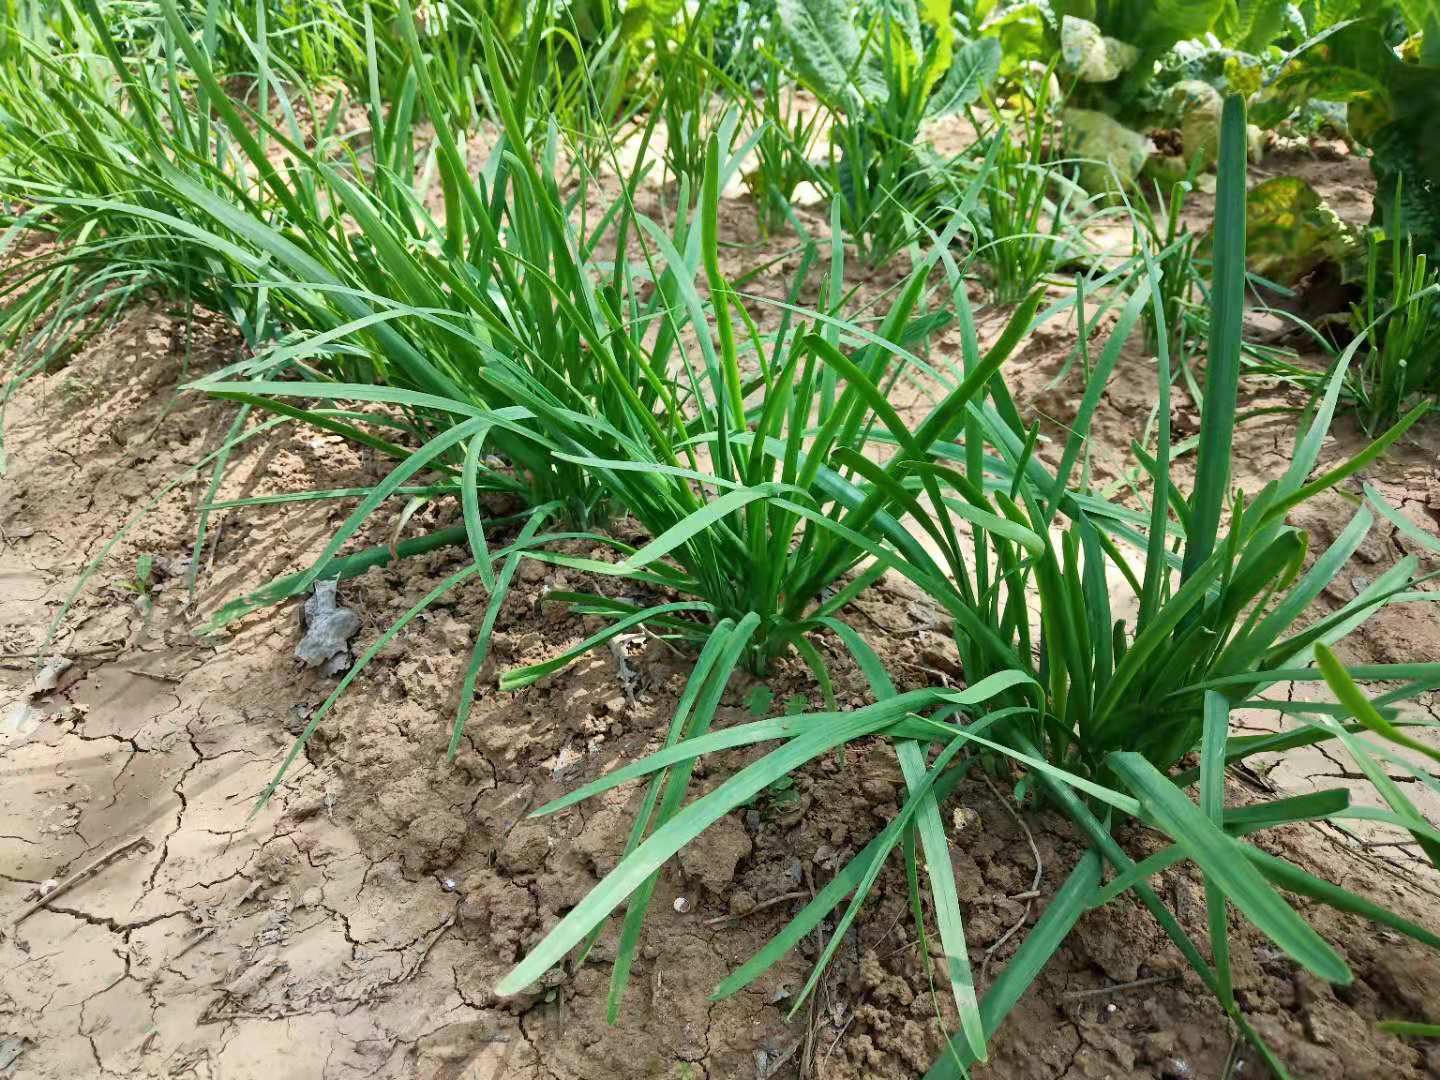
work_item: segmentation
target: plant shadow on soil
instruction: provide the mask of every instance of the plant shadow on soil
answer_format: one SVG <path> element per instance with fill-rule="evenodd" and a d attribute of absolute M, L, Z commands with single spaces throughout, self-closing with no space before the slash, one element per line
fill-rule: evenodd
<path fill-rule="evenodd" d="M 182 584 L 203 480 L 177 487 L 110 551 L 53 650 L 75 660 L 55 689 L 34 696 L 34 730 L 0 735 L 0 1045 L 18 1051 L 13 1076 L 518 1077 L 902 1078 L 923 1074 L 956 1024 L 947 995 L 933 994 L 910 918 L 903 872 L 891 865 L 811 1003 L 786 1018 L 821 944 L 814 936 L 743 993 L 715 1004 L 707 996 L 895 813 L 903 783 L 885 745 L 865 742 L 815 764 L 715 826 L 663 873 L 619 1025 L 603 1022 L 618 927 L 613 921 L 577 972 L 552 974 L 533 994 L 498 1000 L 493 983 L 618 860 L 637 797 L 629 787 L 542 820 L 527 811 L 660 743 L 690 663 L 656 638 L 631 639 L 625 660 L 640 676 L 629 689 L 604 651 L 520 694 L 481 693 L 453 767 L 442 756 L 483 597 L 476 588 L 449 595 L 397 637 L 335 707 L 271 803 L 251 819 L 256 798 L 332 682 L 296 667 L 294 609 L 264 611 L 209 645 L 191 635 L 197 613 L 314 557 L 346 505 L 260 507 L 216 515 L 193 608 Z M 136 507 L 218 444 L 233 415 L 225 405 L 173 392 L 190 374 L 233 360 L 239 343 L 222 328 L 150 307 L 133 310 L 64 369 L 31 381 L 8 411 L 10 470 L 0 494 L 0 697 L 28 702 L 33 653 L 78 575 Z M 1127 899 L 1086 915 L 996 1037 L 985 1077 L 1220 1077 L 1234 1037 L 1207 994 L 1141 907 Z M 1301 905 L 1356 972 L 1354 985 L 1336 990 L 1305 976 L 1232 912 L 1234 979 L 1243 1009 L 1298 1077 L 1440 1076 L 1440 1046 L 1383 1035 L 1374 1022 L 1392 1017 L 1440 1022 L 1440 956 L 1357 919 Z M 945 806 L 968 935 L 983 992 L 1079 856 L 1077 835 L 1047 813 L 1017 815 L 977 769 Z M 1370 847 L 1330 827 L 1298 826 L 1262 836 L 1265 847 L 1436 928 L 1440 884 L 1401 848 Z M 324 432 L 280 429 L 237 454 L 219 495 L 225 498 L 374 482 L 378 464 Z M 959 676 L 947 629 L 908 584 L 886 579 L 855 603 L 853 617 L 905 689 Z M 544 598 L 549 590 L 597 585 L 574 572 L 526 564 L 498 622 L 492 669 L 551 656 L 584 634 L 581 622 Z M 362 615 L 361 644 L 369 641 L 463 557 L 443 550 L 341 584 L 341 600 Z M 1093 477 L 1123 477 L 1124 449 L 1154 404 L 1148 362 L 1129 352 L 1097 418 Z M 1049 386 L 1075 342 L 1059 327 L 1038 331 L 1007 370 L 1018 400 L 1058 429 L 1074 406 L 1073 383 Z M 1434 426 L 1367 477 L 1433 527 L 1440 502 Z M 1378 661 L 1435 655 L 1440 636 L 1434 616 L 1394 607 L 1346 644 Z M 1343 764 L 1317 751 L 1231 781 L 1235 802 L 1342 783 Z M 1288 459 L 1289 418 L 1244 425 L 1236 443 L 1236 482 L 1249 491 Z M 1163 874 L 1158 891 L 1203 940 L 1204 884 L 1186 867 Z M 1337 604 L 1404 549 L 1378 530 L 1327 597 Z M 819 707 L 814 682 L 793 663 L 768 680 L 776 710 L 796 694 Z M 823 638 L 842 708 L 866 702 L 863 679 Z M 752 748 L 700 763 L 694 786 L 704 791 L 760 752 Z M 1343 522 L 1338 501 L 1306 511 L 1317 551 Z M 735 679 L 716 724 L 745 720 L 754 680 Z M 45 883 L 88 871 L 94 871 L 17 925 Z M 148 598 L 122 587 L 145 552 L 159 569 Z M 1257 405 L 1290 400 L 1283 387 L 1247 387 Z M 1242 1046 L 1234 1077 L 1263 1074 Z M 447 525 L 430 506 L 411 527 Z M 1151 841 L 1137 833 L 1122 838 L 1137 856 Z M 1359 436 L 1342 432 L 1332 451 L 1337 459 Z M 382 520 L 362 540 L 388 540 Z"/>

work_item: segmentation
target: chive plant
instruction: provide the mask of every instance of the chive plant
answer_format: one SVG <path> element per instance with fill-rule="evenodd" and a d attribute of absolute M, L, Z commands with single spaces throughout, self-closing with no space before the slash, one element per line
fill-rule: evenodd
<path fill-rule="evenodd" d="M 1051 116 L 1047 91 L 1049 74 L 1036 80 L 1036 91 L 1028 98 L 1027 113 L 1014 125 L 1005 123 L 997 110 L 992 107 L 996 127 L 982 144 L 989 167 L 981 204 L 981 238 L 972 255 L 985 268 L 996 301 L 1014 303 L 1079 251 L 1073 217 L 1076 202 L 1084 202 L 1083 191 L 1046 162 L 1047 137 Z"/>
<path fill-rule="evenodd" d="M 1146 351 L 1153 354 L 1159 349 L 1161 336 L 1165 336 L 1173 359 L 1188 371 L 1188 355 L 1197 336 L 1196 312 L 1203 286 L 1195 255 L 1200 238 L 1183 223 L 1182 216 L 1185 198 L 1192 188 L 1194 177 L 1190 176 L 1171 185 L 1168 199 L 1164 198 L 1159 183 L 1154 186 L 1154 200 L 1164 211 L 1159 211 L 1144 197 L 1128 202 L 1134 215 L 1137 240 L 1150 246 L 1160 278 L 1161 301 L 1159 315 L 1148 304 L 1142 313 Z"/>
<path fill-rule="evenodd" d="M 801 183 L 816 181 L 816 170 L 811 160 L 821 136 L 824 111 L 818 108 L 810 110 L 804 108 L 793 88 L 784 81 L 779 60 L 771 54 L 764 65 L 763 88 L 752 98 L 750 117 L 753 127 L 760 133 L 755 145 L 753 166 L 745 173 L 745 182 L 756 202 L 761 227 L 769 233 L 782 229 L 792 212 L 792 201 Z"/>
<path fill-rule="evenodd" d="M 175 176 L 264 220 L 271 211 L 237 166 L 236 148 L 225 129 L 189 112 L 180 95 L 185 76 L 176 63 L 174 43 L 162 29 L 157 47 L 126 63 L 97 6 L 84 3 L 74 17 L 42 28 L 40 41 L 17 34 L 12 40 L 13 60 L 0 74 L 0 187 L 7 226 L 0 247 L 11 253 L 0 295 L 0 338 L 7 346 L 1 366 L 7 399 L 27 377 L 61 363 L 99 326 L 143 295 L 158 294 L 227 314 L 253 345 L 268 337 L 270 320 L 264 294 L 231 288 L 223 254 L 170 226 L 193 200 L 174 186 Z M 259 80 L 259 96 L 266 97 L 266 79 Z"/>
<path fill-rule="evenodd" d="M 730 81 L 713 63 L 714 36 L 713 27 L 717 14 L 702 0 L 693 14 L 682 9 L 677 26 L 653 25 L 651 33 L 655 70 L 654 84 L 658 100 L 652 107 L 652 112 L 664 118 L 666 138 L 664 155 L 668 171 L 673 178 L 695 181 L 702 176 L 708 137 L 714 126 L 718 90 Z"/>
<path fill-rule="evenodd" d="M 182 213 L 150 216 L 226 255 L 226 278 L 264 290 L 285 313 L 287 334 L 272 347 L 193 384 L 208 392 L 345 435 L 399 462 L 358 503 L 311 568 L 225 606 L 211 623 L 216 627 L 369 558 L 340 563 L 342 549 L 392 496 L 422 486 L 459 502 L 477 582 L 498 591 L 507 562 L 489 547 L 480 496 L 486 490 L 508 491 L 542 520 L 583 528 L 614 513 L 628 513 L 654 538 L 637 551 L 596 532 L 593 539 L 618 551 L 616 565 L 542 550 L 555 534 L 532 532 L 523 548 L 528 556 L 626 576 L 678 598 L 637 609 L 597 596 L 562 596 L 584 613 L 612 616 L 611 626 L 571 651 L 503 677 L 505 688 L 525 686 L 638 621 L 700 644 L 720 626 L 756 619 L 741 659 L 759 672 L 793 648 L 828 686 L 823 658 L 808 638 L 876 574 L 862 565 L 894 546 L 925 577 L 943 572 L 897 521 L 917 496 L 859 452 L 878 423 L 901 430 L 885 393 L 923 361 L 909 350 L 945 319 L 921 309 L 933 257 L 917 267 L 875 333 L 845 320 L 837 306 L 818 316 L 794 308 L 803 269 L 774 334 L 763 336 L 719 266 L 718 193 L 746 149 L 721 153 L 737 124 L 733 114 L 709 140 L 702 183 L 670 231 L 637 212 L 628 186 L 592 228 L 571 226 L 586 191 L 565 198 L 554 181 L 557 135 L 552 125 L 536 150 L 525 75 L 535 70 L 539 36 L 532 36 L 511 75 L 500 48 L 488 53 L 491 92 L 504 141 L 479 176 L 472 176 L 443 124 L 436 139 L 445 218 L 431 218 L 413 188 L 413 111 L 372 106 L 372 161 L 333 162 L 308 151 L 286 132 L 226 98 L 202 48 L 188 36 L 172 0 L 161 5 L 194 73 L 202 101 L 234 134 L 277 210 L 272 220 L 248 214 L 182 177 L 172 185 L 194 200 Z M 1028 327 L 1037 297 L 1022 305 L 994 349 L 966 357 L 967 370 L 906 442 L 912 456 L 959 434 L 968 406 Z M 401 89 L 438 114 L 442 109 L 423 63 Z M 294 162 L 283 175 L 271 165 L 252 127 L 280 146 Z M 611 272 L 599 273 L 602 227 L 618 234 Z M 333 408 L 331 402 L 393 406 L 394 419 Z M 626 231 L 643 242 L 645 286 L 624 242 Z M 838 235 L 828 295 L 844 296 Z M 473 672 L 482 662 L 489 632 L 480 634 Z M 406 23 L 407 44 L 419 54 L 413 24 Z"/>
<path fill-rule="evenodd" d="M 637 319 L 605 342 L 596 334 L 590 353 L 624 342 L 633 362 L 618 397 L 599 396 L 584 410 L 537 385 L 519 365 L 506 365 L 504 387 L 514 405 L 494 410 L 409 390 L 325 381 L 236 381 L 227 373 L 196 385 L 258 405 L 298 397 L 379 401 L 452 414 L 452 419 L 363 498 L 312 568 L 222 610 L 217 624 L 298 592 L 330 568 L 341 547 L 386 499 L 467 439 L 469 448 L 455 469 L 467 532 L 478 566 L 491 562 L 475 494 L 477 460 L 488 428 L 502 424 L 605 496 L 606 511 L 631 515 L 653 539 L 635 550 L 600 532 L 588 536 L 618 554 L 614 563 L 544 550 L 554 534 L 540 534 L 524 546 L 524 557 L 630 579 L 668 598 L 645 607 L 594 594 L 556 593 L 551 598 L 610 620 L 607 627 L 555 657 L 502 675 L 501 688 L 516 689 L 542 678 L 638 622 L 698 646 L 732 626 L 748 627 L 737 661 L 759 672 L 792 648 L 811 666 L 828 695 L 829 672 L 809 636 L 832 625 L 836 612 L 900 554 L 914 575 L 926 581 L 944 572 L 898 521 L 916 503 L 917 493 L 859 452 L 880 419 L 892 434 L 906 429 L 886 400 L 886 391 L 923 361 L 908 348 L 945 319 L 917 311 L 933 260 L 916 268 L 877 331 L 867 331 L 837 315 L 811 316 L 785 301 L 778 331 L 763 336 L 718 267 L 717 204 L 723 171 L 718 136 L 713 136 L 695 216 L 678 242 L 647 217 L 633 218 L 660 252 L 650 309 L 639 308 L 632 282 L 621 277 Z M 995 347 L 967 358 L 967 370 L 905 442 L 912 456 L 958 436 L 968 408 L 1029 326 L 1039 294 L 1020 307 Z M 685 336 L 663 318 L 648 338 L 653 313 L 681 312 L 701 333 Z M 531 490 L 527 502 L 552 516 L 561 501 Z M 836 258 L 830 294 L 844 295 Z M 556 311 L 557 322 L 576 317 L 571 308 Z M 708 303 L 696 282 L 703 275 Z"/>
<path fill-rule="evenodd" d="M 245 148 L 279 200 L 312 226 L 303 229 L 309 249 L 299 247 L 287 232 L 242 218 L 216 200 L 199 201 L 195 212 L 242 233 L 253 254 L 247 273 L 271 272 L 270 290 L 306 299 L 308 306 L 292 324 L 314 332 L 203 383 L 218 394 L 311 420 L 310 412 L 285 403 L 287 398 L 384 401 L 405 410 L 411 433 L 427 441 L 424 452 L 403 466 L 396 485 L 432 462 L 463 474 L 466 490 L 488 487 L 514 491 L 536 506 L 562 501 L 568 518 L 583 523 L 599 510 L 600 491 L 583 470 L 552 456 L 545 438 L 516 422 L 537 406 L 594 418 L 622 397 L 648 416 L 655 408 L 636 366 L 636 331 L 616 333 L 623 313 L 590 275 L 590 258 L 599 232 L 572 233 L 567 215 L 589 193 L 584 186 L 567 199 L 558 192 L 558 133 L 529 112 L 540 53 L 538 27 L 518 59 L 496 45 L 487 52 L 488 79 L 504 141 L 475 176 L 449 126 L 439 124 L 434 147 L 445 211 L 439 220 L 426 209 L 415 184 L 416 109 L 445 116 L 406 6 L 401 12 L 407 43 L 416 59 L 402 88 L 401 108 L 387 110 L 379 94 L 372 41 L 370 120 L 375 160 L 343 166 L 308 153 L 275 128 L 270 131 L 302 165 L 293 184 L 265 165 L 262 146 L 252 140 Z M 233 129 L 267 121 L 243 113 L 225 96 L 200 49 L 185 43 L 208 100 Z M 503 475 L 487 467 L 489 447 L 504 455 L 515 468 Z M 277 377 L 297 371 L 309 381 L 281 382 Z M 376 445 L 352 423 L 343 432 Z M 180 17 L 167 2 L 166 13 L 178 25 Z M 344 232 L 346 218 L 359 228 Z"/>
<path fill-rule="evenodd" d="M 1159 337 L 1157 441 L 1140 459 L 1153 484 L 1148 511 L 1119 506 L 1068 484 L 1105 384 L 1146 304 L 1166 326 L 1154 260 L 1145 259 L 1149 288 L 1133 290 L 1090 380 L 1055 469 L 1042 464 L 996 369 L 966 349 L 967 380 L 982 379 L 989 397 L 963 401 L 960 440 L 927 444 L 877 405 L 899 451 L 884 468 L 866 467 L 871 499 L 892 498 L 944 551 L 941 574 L 912 562 L 898 537 L 872 556 L 920 584 L 953 621 L 968 689 L 896 692 L 876 656 L 839 617 L 826 624 L 848 644 L 872 684 L 877 703 L 850 713 L 825 712 L 708 729 L 727 677 L 760 625 L 756 614 L 721 622 L 706 643 L 663 749 L 543 807 L 545 815 L 631 780 L 650 778 L 626 855 L 499 985 L 500 992 L 517 992 L 594 936 L 609 913 L 629 903 L 612 981 L 612 1012 L 629 973 L 650 888 L 665 860 L 772 781 L 853 739 L 879 736 L 894 745 L 909 790 L 898 814 L 770 943 L 717 988 L 722 997 L 751 984 L 826 917 L 838 921 L 794 1007 L 804 1003 L 894 850 L 902 853 L 918 919 L 921 853 L 961 1030 L 929 1075 L 955 1078 L 986 1057 L 989 1038 L 1085 910 L 1133 890 L 1249 1041 L 1280 1076 L 1285 1069 L 1248 1022 L 1231 980 L 1228 910 L 1237 909 L 1301 967 L 1331 982 L 1349 982 L 1348 966 L 1280 894 L 1280 889 L 1360 914 L 1438 948 L 1440 936 L 1272 855 L 1243 839 L 1260 829 L 1320 818 L 1366 817 L 1431 839 L 1434 830 L 1399 803 L 1389 811 L 1354 809 L 1343 787 L 1246 808 L 1224 806 L 1224 768 L 1251 756 L 1416 723 L 1396 716 L 1397 704 L 1440 685 L 1437 663 L 1340 666 L 1327 649 L 1387 604 L 1435 599 L 1410 557 L 1384 572 L 1335 612 L 1316 615 L 1313 601 L 1360 545 L 1375 516 L 1364 507 L 1307 569 L 1307 537 L 1285 521 L 1291 510 L 1359 472 L 1402 436 L 1424 409 L 1414 409 L 1356 457 L 1311 477 L 1344 383 L 1343 363 L 1301 430 L 1291 466 L 1250 500 L 1230 495 L 1230 444 L 1235 424 L 1244 279 L 1245 113 L 1237 98 L 1225 105 L 1206 400 L 1192 491 L 1183 494 L 1172 467 L 1167 346 Z M 1024 769 L 1025 787 L 1074 820 L 1091 846 L 982 999 L 971 973 L 939 803 L 979 755 Z M 1194 861 L 1206 881 L 1208 957 L 1148 882 L 1153 875 L 1182 860 Z M 776 748 L 687 805 L 683 793 L 697 756 L 770 741 Z M 1228 716 L 1240 708 L 1275 708 L 1298 725 L 1277 735 L 1232 736 Z M 1137 865 L 1115 839 L 1115 827 L 1128 819 L 1161 833 L 1168 846 Z M 1260 696 L 1269 686 L 1325 678 L 1338 688 L 1334 703 L 1274 701 Z M 1344 679 L 1395 684 L 1368 712 Z M 1134 620 L 1114 619 L 1109 592 L 1117 579 L 1135 596 Z M 975 334 L 957 290 L 957 312 L 967 342 Z"/>
<path fill-rule="evenodd" d="M 1363 302 L 1352 309 L 1352 323 L 1369 341 L 1350 383 L 1350 390 L 1365 426 L 1371 430 L 1394 422 L 1411 401 L 1418 397 L 1433 401 L 1440 396 L 1440 274 L 1428 264 L 1426 253 L 1416 251 L 1414 237 L 1400 227 L 1388 238 L 1373 231 L 1367 234 Z"/>

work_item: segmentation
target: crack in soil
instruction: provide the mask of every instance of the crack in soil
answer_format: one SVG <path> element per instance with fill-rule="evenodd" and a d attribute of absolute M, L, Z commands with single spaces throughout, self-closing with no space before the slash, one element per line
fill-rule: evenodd
<path fill-rule="evenodd" d="M 166 912 L 136 920 L 122 923 L 110 916 L 98 916 L 82 910 L 49 903 L 43 910 L 66 915 L 92 925 L 103 927 L 113 933 L 122 935 L 123 940 L 128 941 L 128 935 L 135 930 L 150 926 L 170 918 L 179 917 L 189 917 L 189 911 L 183 910 Z"/>

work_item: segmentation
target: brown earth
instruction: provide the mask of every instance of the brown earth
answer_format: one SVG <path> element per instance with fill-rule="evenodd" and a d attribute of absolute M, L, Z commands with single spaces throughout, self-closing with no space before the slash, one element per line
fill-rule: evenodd
<path fill-rule="evenodd" d="M 252 616 L 218 641 L 191 632 L 221 602 L 312 559 L 351 504 L 335 502 L 238 509 L 214 515 L 193 603 L 184 587 L 195 516 L 210 474 L 186 472 L 224 439 L 232 407 L 176 392 L 188 376 L 235 360 L 239 343 L 223 330 L 150 307 L 135 309 L 67 367 L 28 383 L 6 415 L 10 470 L 0 490 L 0 699 L 7 709 L 0 733 L 0 1075 L 225 1077 L 672 1078 L 909 1077 L 923 1074 L 955 1026 L 952 1005 L 928 985 L 901 870 L 891 866 L 811 1002 L 787 1017 L 821 942 L 813 938 L 739 996 L 711 1004 L 709 990 L 763 944 L 896 810 L 901 776 L 883 743 L 857 744 L 718 824 L 663 872 L 619 1025 L 605 1024 L 605 997 L 618 934 L 613 921 L 579 969 L 518 998 L 496 998 L 492 986 L 619 858 L 638 796 L 629 787 L 545 819 L 527 811 L 660 743 L 689 662 L 656 639 L 631 639 L 622 658 L 603 651 L 517 695 L 494 690 L 494 671 L 556 653 L 583 636 L 583 625 L 543 595 L 582 583 L 580 574 L 526 566 L 498 621 L 494 656 L 454 766 L 442 757 L 484 595 L 468 586 L 442 599 L 400 633 L 343 697 L 265 808 L 254 807 L 309 714 L 336 686 L 293 660 L 300 625 L 291 605 Z M 1126 899 L 1087 915 L 999 1032 L 985 1076 L 999 1079 L 1258 1076 L 1264 1073 L 1139 904 Z M 1375 1029 L 1380 1018 L 1440 1021 L 1440 958 L 1388 931 L 1303 903 L 1301 908 L 1355 969 L 1354 985 L 1335 989 L 1309 979 L 1232 914 L 1236 984 L 1244 1010 L 1298 1077 L 1440 1077 L 1440 1044 L 1399 1040 Z M 977 770 L 946 805 L 966 924 L 982 993 L 1073 865 L 1081 848 L 1068 825 L 1044 813 L 1019 816 Z M 1438 930 L 1440 887 L 1405 847 L 1376 848 L 1328 827 L 1295 827 L 1266 837 L 1269 848 Z M 329 435 L 280 427 L 236 451 L 218 495 L 227 498 L 372 483 L 378 464 Z M 882 582 L 855 604 L 854 618 L 905 686 L 948 680 L 955 672 L 954 647 L 924 600 L 904 583 Z M 1128 348 L 1096 421 L 1091 473 L 1100 483 L 1125 480 L 1126 447 L 1154 408 L 1153 367 Z M 462 562 L 445 550 L 342 583 L 341 601 L 360 614 L 362 647 Z M 1077 404 L 1078 372 L 1056 382 L 1076 338 L 1058 322 L 1037 332 L 1007 370 L 1018 399 L 1058 435 Z M 1368 477 L 1431 529 L 1440 503 L 1433 425 L 1373 469 Z M 1431 604 L 1393 608 L 1345 643 L 1356 659 L 1432 659 L 1440 636 Z M 1294 417 L 1272 414 L 1242 426 L 1235 448 L 1237 483 L 1251 490 L 1288 461 Z M 1317 751 L 1237 779 L 1235 799 L 1341 783 L 1347 766 Z M 1379 528 L 1327 597 L 1337 604 L 1405 547 Z M 1204 894 L 1198 874 L 1177 869 L 1157 884 L 1185 924 L 1203 936 Z M 862 678 L 824 641 L 842 708 L 868 701 Z M 820 705 L 814 682 L 795 664 L 768 680 L 777 708 L 794 694 Z M 1339 496 L 1304 512 L 1317 550 L 1344 524 Z M 725 207 L 743 258 L 759 265 L 749 207 Z M 99 566 L 52 644 L 44 632 L 92 559 Z M 699 766 L 702 791 L 759 753 L 736 750 Z M 37 653 L 72 659 L 53 689 L 32 693 Z M 732 684 L 716 724 L 744 720 L 752 678 Z M 1246 385 L 1252 404 L 1298 404 L 1286 388 Z M 141 554 L 153 557 L 158 584 L 144 597 L 132 587 Z M 420 509 L 410 531 L 450 523 L 448 505 Z M 1361 438 L 1342 426 L 1325 455 L 1335 461 Z M 981 333 L 997 334 L 1006 313 L 981 307 Z M 750 287 L 778 296 L 782 262 Z M 107 550 L 126 519 L 152 498 L 156 504 Z M 367 544 L 389 539 L 391 520 L 366 533 Z M 54 881 L 66 886 L 36 911 L 34 901 Z M 932 347 L 941 356 L 959 344 L 948 331 Z M 1177 431 L 1195 416 L 1181 395 Z"/>

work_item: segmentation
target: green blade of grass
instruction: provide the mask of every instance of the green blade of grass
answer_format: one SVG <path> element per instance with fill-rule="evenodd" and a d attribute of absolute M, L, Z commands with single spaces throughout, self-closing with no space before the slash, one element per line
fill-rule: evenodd
<path fill-rule="evenodd" d="M 1206 875 L 1252 922 L 1294 960 L 1320 978 L 1344 985 L 1353 977 L 1344 961 L 1263 879 L 1242 856 L 1235 841 L 1218 828 L 1165 777 L 1141 756 L 1132 752 L 1114 752 L 1107 758 L 1112 768 L 1140 799 L 1148 815 L 1177 843 L 1181 845 Z"/>
<path fill-rule="evenodd" d="M 1214 546 L 1224 505 L 1228 496 L 1243 325 L 1245 276 L 1246 159 L 1247 149 L 1244 100 L 1234 94 L 1225 100 L 1222 111 L 1215 218 L 1214 281 L 1211 290 L 1211 328 L 1195 485 L 1191 510 L 1191 525 L 1185 549 L 1182 578 L 1188 579 L 1209 557 Z"/>
<path fill-rule="evenodd" d="M 848 716 L 882 717 L 876 728 L 903 728 L 897 719 L 942 705 L 970 706 L 995 698 L 1018 686 L 1034 683 L 1024 672 L 1008 671 L 996 673 L 961 691 L 926 689 L 907 692 L 848 713 L 834 711 L 786 716 L 740 724 L 691 739 L 621 767 L 567 795 L 562 796 L 533 811 L 531 816 L 545 816 L 679 761 L 704 754 L 765 741 L 795 738 L 813 728 L 837 724 Z M 960 729 L 931 721 L 916 724 L 905 730 L 909 738 L 945 738 Z"/>
<path fill-rule="evenodd" d="M 1247 844 L 1240 847 L 1247 860 L 1276 885 L 1292 893 L 1312 899 L 1341 911 L 1357 915 L 1394 930 L 1434 949 L 1440 950 L 1440 935 L 1393 913 L 1382 906 L 1309 873 L 1287 861 Z"/>
<path fill-rule="evenodd" d="M 491 570 L 490 595 L 476 638 L 460 691 L 460 699 L 447 750 L 447 760 L 453 762 L 473 704 L 478 677 L 488 656 L 493 630 L 522 557 L 522 550 L 514 550 L 506 557 L 498 577 Z M 516 547 L 520 549 L 533 538 L 547 516 L 560 510 L 557 504 L 549 504 L 533 511 L 517 537 Z M 468 523 L 464 530 L 469 535 Z"/>
<path fill-rule="evenodd" d="M 1316 664 L 1336 697 L 1364 727 L 1394 743 L 1412 750 L 1440 763 L 1440 750 L 1409 736 L 1384 717 L 1363 693 L 1344 666 L 1330 649 L 1323 644 L 1316 644 L 1315 649 Z"/>
<path fill-rule="evenodd" d="M 500 680 L 500 689 L 509 691 L 519 689 L 567 666 L 578 657 L 608 641 L 628 629 L 656 616 L 679 612 L 710 613 L 713 609 L 707 602 L 687 601 L 653 606 L 633 615 L 620 619 L 549 660 L 504 672 Z"/>
<path fill-rule="evenodd" d="M 988 1060 L 988 1051 L 965 938 L 953 865 L 937 799 L 929 789 L 942 764 L 955 754 L 967 739 L 954 738 L 942 752 L 932 775 L 927 772 L 925 747 L 915 740 L 899 740 L 894 747 L 910 795 L 905 806 L 914 808 L 893 821 L 892 847 L 912 818 L 924 855 L 934 911 L 946 959 L 947 974 L 969 1048 L 978 1061 Z M 833 620 L 830 625 L 838 632 L 860 664 L 878 699 L 893 699 L 896 691 L 877 654 L 851 627 Z M 843 936 L 844 928 L 857 914 L 866 889 L 859 889 L 827 946 L 831 955 Z M 820 974 L 821 964 L 817 964 L 805 991 L 810 991 Z M 871 884 L 880 869 L 878 860 L 867 873 Z"/>
<path fill-rule="evenodd" d="M 1224 756 L 1229 724 L 1229 702 L 1216 691 L 1207 691 L 1203 700 L 1203 723 L 1199 791 L 1199 811 L 1218 831 L 1224 829 Z M 1208 930 L 1211 942 L 1211 955 L 1223 1005 L 1232 1010 L 1235 1006 L 1230 959 L 1226 894 L 1207 873 L 1205 881 Z"/>
<path fill-rule="evenodd" d="M 704 672 L 698 701 L 691 716 L 685 716 L 686 701 L 682 699 L 666 741 L 667 747 L 675 745 L 683 735 L 690 737 L 702 735 L 708 730 L 732 674 L 759 624 L 759 617 L 752 612 L 737 625 L 722 624 L 717 630 L 719 648 L 712 670 Z M 623 996 L 638 947 L 643 922 L 659 874 L 656 870 L 630 896 L 623 922 L 607 1000 L 607 1018 L 612 1025 L 617 1021 Z M 650 825 L 653 808 L 655 826 L 657 830 L 674 817 L 687 793 L 695 758 L 688 758 L 652 780 L 626 847 L 626 856 L 638 847 Z M 664 790 L 655 809 L 655 796 Z"/>
<path fill-rule="evenodd" d="M 1086 852 L 1049 902 L 1019 948 L 996 977 L 979 1004 L 987 1036 L 993 1036 L 1020 998 L 1038 978 L 1042 970 L 1067 937 L 1086 908 L 1086 901 L 1099 882 L 1103 861 L 1097 851 Z M 957 1035 L 925 1075 L 924 1080 L 961 1080 L 975 1060 L 968 1044 Z"/>
<path fill-rule="evenodd" d="M 495 991 L 503 996 L 517 993 L 540 978 L 661 865 L 715 821 L 806 762 L 901 717 L 905 710 L 893 708 L 882 715 L 849 714 L 825 729 L 800 735 L 730 777 L 714 790 L 690 804 L 654 833 L 595 886 L 497 986 Z"/>

